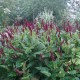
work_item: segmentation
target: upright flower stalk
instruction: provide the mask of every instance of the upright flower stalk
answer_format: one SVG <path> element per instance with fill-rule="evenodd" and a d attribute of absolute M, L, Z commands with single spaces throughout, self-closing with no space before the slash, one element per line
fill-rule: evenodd
<path fill-rule="evenodd" d="M 54 55 L 52 51 L 50 51 L 50 59 L 51 57 L 52 61 L 55 61 L 56 60 Z"/>

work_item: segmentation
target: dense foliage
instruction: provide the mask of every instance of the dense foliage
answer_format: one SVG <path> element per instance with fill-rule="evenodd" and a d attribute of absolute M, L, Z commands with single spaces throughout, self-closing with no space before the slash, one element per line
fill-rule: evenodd
<path fill-rule="evenodd" d="M 63 23 L 63 30 L 60 30 L 56 24 L 52 22 L 48 23 L 44 23 L 44 21 L 43 19 L 41 23 L 37 23 L 36 21 L 33 23 L 26 20 L 24 20 L 24 22 L 22 26 L 18 26 L 18 22 L 14 27 L 11 28 L 11 27 L 6 28 L 5 31 L 1 32 L 0 35 L 0 80 L 79 80 L 80 76 L 80 35 L 78 30 L 76 29 L 79 29 L 78 23 L 74 23 L 76 24 L 73 26 L 71 25 L 69 21 Z"/>

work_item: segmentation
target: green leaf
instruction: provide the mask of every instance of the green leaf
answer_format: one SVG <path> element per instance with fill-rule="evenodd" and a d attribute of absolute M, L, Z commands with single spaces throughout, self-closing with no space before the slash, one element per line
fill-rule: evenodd
<path fill-rule="evenodd" d="M 76 74 L 76 70 L 72 70 L 72 71 L 67 72 L 72 75 Z"/>
<path fill-rule="evenodd" d="M 52 76 L 50 75 L 52 74 L 48 71 L 40 71 L 40 72 L 48 77 Z"/>
<path fill-rule="evenodd" d="M 34 77 L 30 80 L 40 80 Z"/>
<path fill-rule="evenodd" d="M 27 69 L 33 66 L 34 64 L 34 62 L 30 62 L 27 66 Z"/>
<path fill-rule="evenodd" d="M 10 72 L 12 73 L 9 73 L 8 77 L 15 77 L 16 75 L 16 73 L 14 72 Z"/>
<path fill-rule="evenodd" d="M 0 69 L 1 68 L 5 69 L 9 71 L 9 68 L 8 67 L 4 65 L 0 65 Z"/>
<path fill-rule="evenodd" d="M 76 63 L 76 65 L 79 65 L 80 63 L 80 59 L 77 58 Z"/>
<path fill-rule="evenodd" d="M 51 75 L 51 73 L 50 73 L 48 68 L 44 67 L 36 67 L 36 69 L 40 70 L 40 72 L 48 77 L 52 76 Z"/>
<path fill-rule="evenodd" d="M 80 80 L 77 76 L 75 79 L 78 80 Z"/>
<path fill-rule="evenodd" d="M 65 72 L 62 66 L 60 69 L 60 72 L 58 74 L 59 77 L 64 77 L 65 76 Z"/>
<path fill-rule="evenodd" d="M 56 55 L 59 60 L 60 56 L 59 54 L 55 52 Z"/>
<path fill-rule="evenodd" d="M 17 68 L 22 66 L 24 64 L 19 61 L 18 62 L 17 60 L 16 65 Z"/>
<path fill-rule="evenodd" d="M 30 80 L 29 76 L 27 76 L 22 78 L 20 79 L 22 80 Z"/>
<path fill-rule="evenodd" d="M 46 67 L 34 67 L 38 70 L 43 71 L 47 70 L 48 72 L 48 68 Z"/>
<path fill-rule="evenodd" d="M 33 54 L 41 54 L 46 50 L 42 50 L 40 51 Z"/>

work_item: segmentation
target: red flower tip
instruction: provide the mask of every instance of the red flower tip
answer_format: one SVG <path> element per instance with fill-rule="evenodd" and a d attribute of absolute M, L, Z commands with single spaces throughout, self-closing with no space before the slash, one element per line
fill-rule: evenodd
<path fill-rule="evenodd" d="M 52 52 L 51 50 L 50 52 L 50 56 L 53 62 L 54 61 L 56 60 L 53 53 Z"/>
<path fill-rule="evenodd" d="M 0 50 L 0 54 L 4 54 L 4 51 L 1 47 Z"/>
<path fill-rule="evenodd" d="M 2 56 L 2 54 L 0 54 L 0 59 Z"/>
<path fill-rule="evenodd" d="M 41 27 L 44 27 L 44 20 L 42 18 Z"/>
<path fill-rule="evenodd" d="M 49 35 L 47 40 L 48 40 L 49 43 L 50 41 L 50 37 Z"/>
<path fill-rule="evenodd" d="M 60 44 L 60 46 L 64 43 L 64 39 L 63 39 Z"/>
<path fill-rule="evenodd" d="M 66 30 L 64 31 L 69 32 L 69 28 L 68 27 L 64 29 Z"/>
<path fill-rule="evenodd" d="M 15 71 L 18 75 L 22 75 L 23 73 L 23 71 L 18 70 L 20 69 L 15 69 Z"/>
<path fill-rule="evenodd" d="M 60 30 L 57 26 L 56 28 L 56 31 L 59 32 L 60 32 Z"/>
<path fill-rule="evenodd" d="M 14 24 L 14 26 L 20 26 L 20 23 L 16 20 Z"/>
<path fill-rule="evenodd" d="M 58 47 L 58 51 L 60 55 L 61 57 L 62 55 L 62 51 L 61 53 L 60 47 Z"/>
<path fill-rule="evenodd" d="M 52 30 L 53 26 L 52 22 L 50 25 L 50 30 Z"/>
<path fill-rule="evenodd" d="M 14 38 L 12 33 L 8 31 L 7 32 L 8 34 L 11 39 L 13 39 Z"/>
<path fill-rule="evenodd" d="M 3 59 L 1 60 L 2 64 L 5 64 L 5 59 Z"/>
<path fill-rule="evenodd" d="M 67 72 L 68 71 L 68 67 L 66 67 L 65 71 Z"/>
<path fill-rule="evenodd" d="M 28 26 L 31 36 L 32 34 L 32 30 L 31 26 Z"/>
<path fill-rule="evenodd" d="M 22 28 L 22 32 L 26 31 L 25 30 L 25 28 Z"/>
<path fill-rule="evenodd" d="M 44 27 L 44 30 L 47 31 L 48 29 L 48 24 L 46 23 Z"/>
<path fill-rule="evenodd" d="M 17 48 L 16 48 L 11 44 L 13 43 L 10 43 L 10 47 L 15 50 L 17 50 Z"/>
<path fill-rule="evenodd" d="M 36 33 L 38 36 L 39 30 L 38 25 L 36 25 Z"/>
<path fill-rule="evenodd" d="M 61 50 L 60 52 L 60 47 L 58 47 L 58 51 L 60 54 Z"/>
<path fill-rule="evenodd" d="M 60 31 L 58 34 L 58 37 L 60 37 Z"/>

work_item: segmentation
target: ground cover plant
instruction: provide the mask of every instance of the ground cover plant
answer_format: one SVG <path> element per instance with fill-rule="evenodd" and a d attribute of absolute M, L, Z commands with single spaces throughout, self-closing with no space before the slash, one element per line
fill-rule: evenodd
<path fill-rule="evenodd" d="M 79 26 L 77 22 L 73 25 L 68 21 L 64 22 L 61 29 L 53 22 L 45 23 L 43 19 L 41 22 L 37 22 L 35 19 L 33 23 L 32 22 L 28 22 L 25 18 L 22 25 L 17 21 L 15 22 L 14 27 L 8 27 L 3 31 L 0 34 L 0 80 L 37 80 L 79 80 L 80 78 L 80 39 L 79 30 Z"/>

